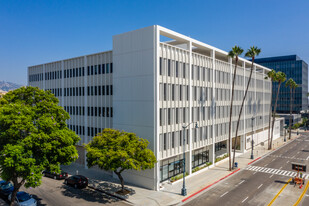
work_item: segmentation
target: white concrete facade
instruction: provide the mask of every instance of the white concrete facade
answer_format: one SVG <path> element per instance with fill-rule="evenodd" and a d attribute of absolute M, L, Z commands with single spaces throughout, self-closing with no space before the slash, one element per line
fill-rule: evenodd
<path fill-rule="evenodd" d="M 95 134 L 105 128 L 113 128 L 135 133 L 139 136 L 149 141 L 149 148 L 153 150 L 158 162 L 154 169 L 141 172 L 129 171 L 124 174 L 126 181 L 148 188 L 158 190 L 162 182 L 182 172 L 182 153 L 183 149 L 182 140 L 182 126 L 195 121 L 198 125 L 197 130 L 192 123 L 186 130 L 186 170 L 190 175 L 194 167 L 210 162 L 214 163 L 216 157 L 227 147 L 229 111 L 232 77 L 235 61 L 227 57 L 226 52 L 160 26 L 156 25 L 118 35 L 113 37 L 113 50 L 105 52 L 34 66 L 28 67 L 28 84 L 52 91 L 59 99 L 61 105 L 70 113 L 71 118 L 67 123 L 82 139 L 79 144 L 88 143 Z M 248 149 L 247 138 L 251 131 L 251 116 L 255 116 L 253 131 L 257 138 L 256 144 L 262 141 L 267 133 L 271 82 L 264 78 L 270 70 L 262 66 L 255 64 L 250 86 L 239 131 L 240 145 L 238 149 L 243 152 Z M 240 58 L 238 64 L 235 91 L 232 129 L 235 137 L 236 123 L 245 89 L 250 72 L 251 62 Z M 85 152 L 79 146 L 80 163 L 85 163 Z M 172 41 L 161 42 L 162 36 L 172 39 Z"/>

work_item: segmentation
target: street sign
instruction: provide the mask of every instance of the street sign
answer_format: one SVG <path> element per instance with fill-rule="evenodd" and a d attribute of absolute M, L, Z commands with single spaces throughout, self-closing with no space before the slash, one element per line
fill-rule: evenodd
<path fill-rule="evenodd" d="M 305 172 L 306 172 L 306 165 L 305 164 L 297 163 L 292 163 L 292 170 L 300 171 Z"/>

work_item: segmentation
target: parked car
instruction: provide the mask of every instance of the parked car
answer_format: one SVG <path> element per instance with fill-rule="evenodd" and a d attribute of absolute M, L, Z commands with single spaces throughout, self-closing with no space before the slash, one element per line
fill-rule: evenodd
<path fill-rule="evenodd" d="M 75 175 L 71 176 L 65 179 L 64 183 L 68 185 L 72 185 L 76 188 L 81 187 L 87 187 L 88 185 L 88 178 L 84 177 L 86 176 L 78 175 Z"/>
<path fill-rule="evenodd" d="M 5 181 L 1 180 L 3 181 L 0 181 L 0 194 L 6 196 L 10 195 L 13 192 L 14 188 L 13 184 L 11 182 Z"/>
<path fill-rule="evenodd" d="M 59 173 L 52 172 L 47 170 L 45 170 L 42 172 L 45 177 L 50 177 L 54 179 L 64 179 L 68 177 L 68 173 L 65 172 L 61 170 L 61 172 Z"/>
<path fill-rule="evenodd" d="M 37 202 L 34 198 L 33 199 L 31 195 L 23 191 L 21 191 L 17 193 L 15 200 L 15 204 L 19 206 L 37 206 Z M 9 201 L 11 201 L 11 193 L 8 198 Z"/>

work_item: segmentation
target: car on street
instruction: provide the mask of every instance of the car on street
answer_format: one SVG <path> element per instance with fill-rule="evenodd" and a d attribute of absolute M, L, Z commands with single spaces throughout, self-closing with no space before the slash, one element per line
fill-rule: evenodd
<path fill-rule="evenodd" d="M 56 180 L 56 179 L 60 180 L 58 179 L 64 179 L 68 177 L 68 173 L 61 170 L 60 173 L 57 173 L 46 170 L 45 170 L 41 173 L 46 177 L 50 177 Z"/>
<path fill-rule="evenodd" d="M 86 176 L 78 175 L 75 175 L 71 176 L 65 179 L 64 184 L 68 185 L 72 185 L 76 188 L 81 187 L 87 187 L 88 185 L 88 178 L 84 177 Z"/>
<path fill-rule="evenodd" d="M 13 192 L 14 188 L 13 184 L 10 182 L 2 180 L 1 182 L 0 180 L 0 194 L 6 196 L 10 195 Z"/>
<path fill-rule="evenodd" d="M 15 200 L 15 205 L 22 206 L 37 206 L 37 201 L 29 194 L 23 191 L 21 191 L 17 193 Z M 11 201 L 11 193 L 8 198 L 9 201 Z"/>

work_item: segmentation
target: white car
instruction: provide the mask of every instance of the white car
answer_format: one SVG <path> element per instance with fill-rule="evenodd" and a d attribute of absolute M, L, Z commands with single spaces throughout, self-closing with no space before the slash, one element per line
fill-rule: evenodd
<path fill-rule="evenodd" d="M 37 206 L 37 202 L 34 198 L 33 199 L 31 195 L 25 192 L 21 191 L 22 192 L 18 192 L 15 199 L 15 204 L 19 206 Z M 8 197 L 8 200 L 11 201 L 11 193 Z"/>

